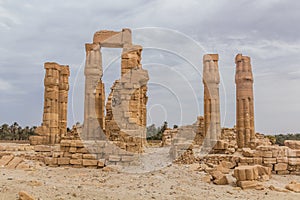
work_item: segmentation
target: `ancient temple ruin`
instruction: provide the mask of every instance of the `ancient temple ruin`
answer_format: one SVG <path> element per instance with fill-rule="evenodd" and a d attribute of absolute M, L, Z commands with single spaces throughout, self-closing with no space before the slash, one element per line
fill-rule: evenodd
<path fill-rule="evenodd" d="M 236 73 L 235 77 L 236 89 L 236 119 L 237 139 L 237 143 L 239 148 L 247 147 L 251 147 L 251 145 L 255 139 L 254 116 L 254 109 L 253 86 L 253 79 L 252 70 L 250 62 L 250 57 L 241 55 L 243 54 L 238 54 L 235 59 L 236 65 Z"/>
<path fill-rule="evenodd" d="M 146 143 L 146 115 L 148 72 L 142 68 L 141 60 L 142 46 L 132 44 L 131 29 L 124 29 L 120 32 L 110 31 L 99 31 L 94 34 L 93 42 L 85 45 L 86 53 L 86 61 L 85 65 L 84 124 L 79 131 L 75 128 L 73 137 L 66 136 L 67 128 L 67 112 L 69 84 L 68 79 L 70 74 L 69 67 L 52 62 L 45 63 L 43 123 L 36 130 L 36 135 L 30 137 L 30 146 L 23 147 L 17 145 L 10 148 L 4 145 L 0 145 L 0 166 L 11 168 L 22 166 L 23 158 L 34 160 L 40 160 L 48 166 L 64 166 L 98 168 L 114 165 L 126 167 L 152 165 L 147 156 L 154 155 L 155 159 L 157 155 L 152 152 L 146 152 L 152 147 Z M 271 173 L 284 175 L 289 174 L 300 175 L 300 141 L 284 141 L 285 146 L 274 145 L 263 134 L 255 133 L 254 122 L 254 107 L 253 76 L 249 57 L 238 54 L 235 59 L 236 69 L 235 79 L 236 87 L 236 126 L 232 128 L 221 128 L 220 121 L 220 106 L 219 87 L 220 79 L 218 63 L 219 59 L 218 54 L 205 54 L 203 60 L 204 112 L 204 116 L 198 116 L 194 124 L 165 130 L 159 151 L 166 153 L 166 157 L 176 163 L 197 164 L 209 175 L 207 182 L 212 182 L 219 185 L 228 184 L 228 176 L 231 170 L 236 181 L 236 185 L 244 189 L 256 187 L 262 181 L 270 179 Z M 121 77 L 113 83 L 110 94 L 105 97 L 105 86 L 102 81 L 103 73 L 101 48 L 122 48 L 121 61 Z M 151 147 L 147 151 L 143 154 L 145 147 Z M 166 152 L 165 148 L 170 148 Z"/>
<path fill-rule="evenodd" d="M 131 151 L 142 151 L 142 147 L 146 142 L 146 134 L 145 129 L 146 125 L 147 83 L 148 79 L 148 74 L 146 70 L 142 69 L 141 58 L 142 46 L 132 44 L 131 29 L 124 29 L 120 32 L 110 31 L 101 31 L 94 33 L 93 44 L 86 44 L 85 86 L 84 122 L 83 131 L 81 135 L 82 139 L 89 140 L 108 139 L 116 142 L 119 147 Z M 101 47 L 116 48 L 122 48 L 121 63 L 121 78 L 115 81 L 112 87 L 105 107 L 105 87 L 102 81 L 103 72 L 102 71 L 102 58 Z M 106 115 L 104 114 L 106 108 Z"/>
<path fill-rule="evenodd" d="M 208 54 L 203 56 L 203 73 L 204 95 L 204 131 L 205 137 L 204 144 L 204 148 L 210 148 L 210 149 L 214 146 L 217 141 L 218 137 L 221 133 L 220 116 L 220 109 L 219 90 L 219 86 L 220 80 L 218 64 L 219 57 L 218 54 Z"/>
<path fill-rule="evenodd" d="M 68 101 L 69 81 L 68 79 L 70 75 L 69 66 L 65 65 L 60 65 L 56 63 L 52 62 L 47 62 L 43 65 L 46 71 L 44 81 L 44 87 L 45 85 L 44 94 L 44 104 L 43 121 L 41 126 L 37 127 L 36 132 L 39 136 L 32 136 L 30 139 L 31 144 L 52 144 L 59 143 L 62 137 L 67 131 L 67 113 Z"/>

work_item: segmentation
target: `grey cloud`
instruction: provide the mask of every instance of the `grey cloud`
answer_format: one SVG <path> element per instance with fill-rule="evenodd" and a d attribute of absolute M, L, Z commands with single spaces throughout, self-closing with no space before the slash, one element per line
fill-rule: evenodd
<path fill-rule="evenodd" d="M 49 61 L 55 61 L 62 64 L 69 64 L 71 68 L 71 81 L 69 116 L 69 126 L 77 120 L 82 121 L 84 80 L 82 68 L 85 55 L 84 44 L 92 41 L 93 33 L 98 30 L 105 29 L 119 30 L 124 27 L 132 28 L 133 32 L 134 42 L 144 46 L 142 63 L 152 76 L 153 81 L 160 82 L 167 78 L 165 84 L 176 89 L 176 93 L 181 97 L 186 110 L 183 114 L 185 123 L 193 121 L 197 115 L 202 114 L 203 105 L 199 104 L 200 112 L 195 111 L 195 104 L 202 103 L 203 91 L 201 79 L 202 65 L 202 57 L 204 53 L 219 53 L 220 59 L 219 64 L 223 82 L 220 88 L 222 117 L 226 126 L 233 126 L 235 122 L 235 95 L 234 72 L 235 68 L 234 57 L 238 52 L 251 56 L 255 80 L 256 118 L 256 130 L 270 133 L 275 132 L 296 131 L 300 128 L 297 121 L 299 117 L 300 98 L 298 94 L 300 53 L 299 28 L 298 23 L 300 16 L 299 10 L 300 5 L 297 1 L 261 0 L 250 1 L 246 0 L 218 0 L 208 1 L 188 0 L 183 2 L 178 0 L 155 1 L 98 1 L 88 0 L 83 2 L 79 1 L 39 1 L 35 0 L 25 1 L 8 0 L 0 2 L 0 88 L 9 91 L 12 86 L 15 91 L 23 91 L 23 93 L 0 94 L 1 100 L 0 111 L 0 122 L 18 121 L 23 125 L 36 125 L 40 123 L 42 114 L 44 62 Z M 109 66 L 110 62 L 118 56 L 119 50 L 103 50 L 104 67 L 109 67 L 103 77 L 106 82 L 106 95 L 108 96 L 112 82 L 118 77 L 120 71 L 118 59 Z M 168 102 L 166 91 L 156 87 L 150 87 L 150 102 L 165 105 L 168 111 L 172 112 L 172 108 L 177 108 L 176 102 Z M 184 95 L 186 87 L 175 80 L 187 78 L 197 95 L 196 99 L 191 99 L 189 94 Z M 175 111 L 168 116 L 171 124 L 178 123 L 179 112 Z M 157 121 L 161 120 L 161 111 L 157 108 Z M 150 65 L 155 63 L 168 66 L 164 68 Z M 145 27 L 165 27 L 163 28 L 141 29 Z M 282 115 L 288 116 L 289 120 L 282 120 Z M 172 69 L 176 69 L 181 75 L 176 74 Z M 155 109 L 151 114 L 155 116 Z M 79 77 L 75 79 L 78 73 Z"/>

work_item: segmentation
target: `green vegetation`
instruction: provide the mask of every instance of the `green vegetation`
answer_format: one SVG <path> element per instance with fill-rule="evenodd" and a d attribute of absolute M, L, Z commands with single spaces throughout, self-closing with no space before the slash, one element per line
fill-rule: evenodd
<path fill-rule="evenodd" d="M 168 128 L 168 123 L 165 121 L 161 127 L 156 127 L 155 124 L 153 124 L 147 127 L 147 135 L 146 133 L 147 140 L 162 140 L 162 136 L 164 131 Z"/>
<path fill-rule="evenodd" d="M 0 126 L 0 140 L 28 140 L 29 138 L 29 136 L 34 135 L 34 130 L 36 127 L 34 126 L 30 128 L 31 127 L 27 126 L 24 128 L 23 128 L 16 122 L 15 121 L 12 125 L 4 124 Z"/>
<path fill-rule="evenodd" d="M 274 138 L 276 139 L 275 142 L 276 140 L 275 144 L 277 144 L 281 146 L 285 145 L 284 144 L 284 141 L 287 140 L 300 140 L 300 133 L 293 134 L 289 133 L 290 134 L 280 134 L 272 136 L 273 135 L 269 135 L 267 136 L 270 140 L 270 138 Z"/>

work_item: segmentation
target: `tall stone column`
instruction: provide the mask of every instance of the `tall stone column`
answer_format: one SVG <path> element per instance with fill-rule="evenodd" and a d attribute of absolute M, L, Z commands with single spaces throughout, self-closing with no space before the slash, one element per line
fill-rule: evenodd
<path fill-rule="evenodd" d="M 59 105 L 58 103 L 59 109 L 59 137 L 56 138 L 56 143 L 58 143 L 59 142 L 61 137 L 66 134 L 67 130 L 67 115 L 68 101 L 69 81 L 70 72 L 69 70 L 69 66 L 65 66 L 61 65 L 60 67 L 59 86 Z"/>
<path fill-rule="evenodd" d="M 212 148 L 216 142 L 221 132 L 220 121 L 220 108 L 219 91 L 219 87 L 220 79 L 218 65 L 218 54 L 208 54 L 203 56 L 203 73 L 204 95 L 204 126 L 205 138 L 203 146 L 206 148 Z"/>
<path fill-rule="evenodd" d="M 236 85 L 236 115 L 237 143 L 239 148 L 247 147 L 251 147 L 251 142 L 255 139 L 254 116 L 253 80 L 253 76 L 250 61 L 250 57 L 246 56 L 242 56 L 242 54 L 237 54 L 236 59 L 235 57 L 236 69 L 235 81 Z"/>
<path fill-rule="evenodd" d="M 46 135 L 48 139 L 47 139 L 50 144 L 55 144 L 57 135 L 59 135 L 58 121 L 59 121 L 58 105 L 59 97 L 59 73 L 60 67 L 58 64 L 54 63 L 46 62 L 44 66 L 46 73 L 44 81 L 45 90 L 44 97 L 44 108 L 43 121 L 42 126 L 44 126 L 48 129 L 45 135 Z"/>
<path fill-rule="evenodd" d="M 46 72 L 44 80 L 44 88 L 45 86 L 44 95 L 44 104 L 43 121 L 41 126 L 37 127 L 35 133 L 39 136 L 30 136 L 30 144 L 52 144 L 59 143 L 62 135 L 64 135 L 67 131 L 67 110 L 68 94 L 69 86 L 68 79 L 70 74 L 69 70 L 69 66 L 60 65 L 56 63 L 52 62 L 46 62 L 44 65 Z"/>
<path fill-rule="evenodd" d="M 97 139 L 101 137 L 99 132 L 101 128 L 100 127 L 96 110 L 96 103 L 97 103 L 96 99 L 97 87 L 101 79 L 103 74 L 102 69 L 102 58 L 100 50 L 100 44 L 86 44 L 86 55 L 85 72 L 84 70 L 85 78 L 85 93 L 84 116 L 84 127 L 82 135 L 83 139 Z"/>

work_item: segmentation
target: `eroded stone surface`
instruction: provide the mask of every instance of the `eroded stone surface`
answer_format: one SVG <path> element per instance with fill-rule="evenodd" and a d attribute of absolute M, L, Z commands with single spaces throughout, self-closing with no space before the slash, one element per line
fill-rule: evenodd
<path fill-rule="evenodd" d="M 237 139 L 237 143 L 239 148 L 247 147 L 251 147 L 251 143 L 255 139 L 254 116 L 254 106 L 253 83 L 253 79 L 252 70 L 250 62 L 250 57 L 241 55 L 243 54 L 238 54 L 235 59 L 236 67 L 235 84 L 236 82 L 236 119 Z"/>
<path fill-rule="evenodd" d="M 60 65 L 56 63 L 52 62 L 47 62 L 43 65 L 46 71 L 44 82 L 45 89 L 44 94 L 44 105 L 43 120 L 42 125 L 34 131 L 40 136 L 32 136 L 30 139 L 31 144 L 52 144 L 59 143 L 62 136 L 66 134 L 67 130 L 67 115 L 68 99 L 69 81 L 68 79 L 70 75 L 69 66 L 65 65 Z"/>

